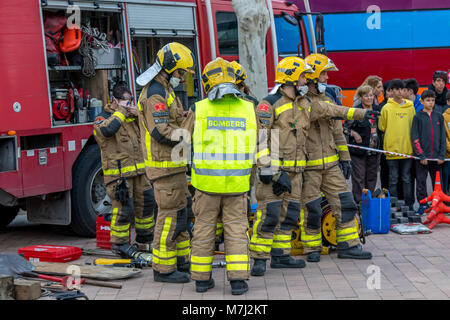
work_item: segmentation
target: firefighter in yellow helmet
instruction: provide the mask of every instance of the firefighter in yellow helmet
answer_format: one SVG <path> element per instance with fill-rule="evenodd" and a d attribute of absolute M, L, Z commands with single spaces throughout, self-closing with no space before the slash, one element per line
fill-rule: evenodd
<path fill-rule="evenodd" d="M 246 85 L 245 80 L 247 79 L 247 75 L 243 66 L 236 61 L 232 61 L 231 64 L 235 72 L 236 76 L 236 85 L 239 90 L 244 93 L 244 99 L 248 100 L 254 103 L 256 107 L 258 103 L 257 99 L 252 96 L 249 87 Z"/>
<path fill-rule="evenodd" d="M 195 223 L 192 240 L 191 261 L 191 278 L 196 281 L 196 292 L 205 292 L 214 286 L 212 275 L 212 267 L 217 221 L 220 210 L 222 211 L 224 234 L 227 277 L 230 282 L 232 295 L 240 295 L 247 291 L 250 265 L 249 260 L 247 231 L 248 227 L 246 194 L 250 188 L 250 177 L 257 136 L 257 125 L 253 103 L 241 98 L 243 94 L 235 87 L 235 74 L 231 64 L 220 57 L 205 65 L 202 76 L 202 81 L 207 98 L 197 102 L 189 112 L 183 126 L 192 136 L 193 150 L 193 157 L 191 173 L 191 183 L 196 189 L 193 204 Z"/>
<path fill-rule="evenodd" d="M 304 174 L 304 181 L 302 195 L 301 225 L 302 231 L 301 239 L 309 262 L 319 262 L 322 245 L 321 222 L 321 197 L 322 191 L 330 205 L 336 219 L 336 228 L 338 247 L 338 258 L 372 259 L 371 252 L 362 251 L 360 244 L 358 229 L 354 219 L 357 209 L 352 193 L 348 191 L 346 181 L 351 175 L 350 157 L 343 131 L 341 120 L 320 119 L 312 122 L 308 132 L 308 137 L 306 143 L 306 151 L 308 158 Z M 338 70 L 330 58 L 320 54 L 312 54 L 305 59 L 313 68 L 314 72 L 307 75 L 308 89 L 307 97 L 313 102 L 325 102 L 332 103 L 331 99 L 325 95 L 327 72 Z"/>
<path fill-rule="evenodd" d="M 236 79 L 235 82 L 237 88 L 243 93 L 242 98 L 249 101 L 253 103 L 255 107 L 258 105 L 257 99 L 250 95 L 250 90 L 248 86 L 244 82 L 247 77 L 244 67 L 236 61 L 232 61 L 231 64 L 234 70 Z M 219 217 L 217 225 L 216 236 L 216 250 L 219 250 L 219 246 L 223 241 L 223 231 L 222 212 L 220 211 Z M 254 166 L 251 173 L 250 182 L 250 188 L 252 189 L 254 186 L 254 180 L 256 172 L 256 167 Z M 248 212 L 250 215 L 250 206 L 251 190 L 248 193 L 247 204 Z"/>
<path fill-rule="evenodd" d="M 147 176 L 152 183 L 158 208 L 158 213 L 154 233 L 152 266 L 154 274 L 154 281 L 161 282 L 183 283 L 190 281 L 188 259 L 190 251 L 190 240 L 187 228 L 187 206 L 189 193 L 187 188 L 186 163 L 181 161 L 175 161 L 172 156 L 174 147 L 180 142 L 179 128 L 183 119 L 183 108 L 179 99 L 175 95 L 174 90 L 184 78 L 186 72 L 194 73 L 194 60 L 192 52 L 185 46 L 175 42 L 171 42 L 158 51 L 155 63 L 141 75 L 137 79 L 137 83 L 144 87 L 140 95 L 138 104 L 141 141 Z"/>
<path fill-rule="evenodd" d="M 307 157 L 305 150 L 306 135 L 312 120 L 333 117 L 344 119 L 354 118 L 361 119 L 365 118 L 366 111 L 342 107 L 318 101 L 313 103 L 305 97 L 308 89 L 305 77 L 314 71 L 303 59 L 296 57 L 288 57 L 280 61 L 276 69 L 275 85 L 269 95 L 261 100 L 256 110 L 256 114 L 259 125 L 263 129 L 258 140 L 258 148 L 256 156 L 259 180 L 256 187 L 256 195 L 258 206 L 250 243 L 251 256 L 255 262 L 252 268 L 251 275 L 256 276 L 263 276 L 266 270 L 266 260 L 271 259 L 271 268 L 301 268 L 305 266 L 304 260 L 295 259 L 290 256 L 292 231 L 297 228 L 297 224 L 300 214 L 300 208 L 302 184 L 302 173 L 306 165 Z"/>

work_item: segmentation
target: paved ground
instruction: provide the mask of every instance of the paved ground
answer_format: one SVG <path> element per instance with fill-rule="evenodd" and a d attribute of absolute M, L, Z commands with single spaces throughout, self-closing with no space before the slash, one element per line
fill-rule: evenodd
<path fill-rule="evenodd" d="M 450 225 L 437 225 L 431 234 L 411 235 L 400 235 L 391 232 L 384 235 L 372 235 L 367 238 L 366 249 L 372 251 L 374 258 L 370 261 L 342 260 L 337 258 L 336 253 L 323 256 L 319 264 L 307 263 L 306 268 L 298 270 L 273 270 L 269 266 L 265 277 L 252 277 L 249 281 L 249 292 L 243 296 L 232 296 L 224 268 L 213 269 L 213 277 L 217 286 L 205 294 L 196 294 L 193 281 L 184 285 L 154 283 L 151 269 L 145 269 L 139 277 L 122 281 L 123 286 L 122 290 L 83 285 L 82 290 L 90 299 L 101 300 L 194 300 L 198 299 L 229 300 L 253 299 L 257 300 L 336 299 L 450 299 Z M 71 245 L 86 248 L 95 248 L 95 239 L 86 239 L 64 234 L 51 227 L 27 223 L 25 216 L 19 216 L 0 236 L 0 252 L 14 253 L 21 247 L 38 244 Z M 83 256 L 77 263 L 94 260 L 93 256 Z M 216 256 L 215 261 L 223 260 L 223 256 Z"/>

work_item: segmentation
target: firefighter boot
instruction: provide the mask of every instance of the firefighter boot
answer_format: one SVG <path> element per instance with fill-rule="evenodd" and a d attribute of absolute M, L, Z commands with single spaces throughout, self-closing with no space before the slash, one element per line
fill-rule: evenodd
<path fill-rule="evenodd" d="M 197 280 L 195 286 L 196 284 L 196 292 L 203 293 L 201 292 L 205 292 L 209 289 L 210 289 L 214 288 L 215 284 L 214 279 L 212 279 L 212 275 L 210 275 L 210 279 L 208 280 L 203 280 L 201 281 Z"/>
<path fill-rule="evenodd" d="M 232 295 L 241 295 L 248 291 L 248 284 L 243 280 L 231 280 L 230 283 L 232 290 Z"/>
<path fill-rule="evenodd" d="M 158 282 L 179 283 L 186 283 L 190 281 L 189 275 L 186 273 L 176 270 L 170 273 L 161 273 L 157 271 L 153 270 L 154 277 L 154 281 Z"/>
<path fill-rule="evenodd" d="M 136 235 L 136 243 L 138 250 L 139 251 L 148 253 L 152 253 L 152 249 L 153 237 L 154 239 L 153 232 L 152 234 L 146 235 Z"/>
<path fill-rule="evenodd" d="M 189 272 L 190 268 L 190 263 L 186 261 L 184 257 L 178 257 L 177 260 L 177 270 L 181 272 Z"/>
<path fill-rule="evenodd" d="M 310 262 L 319 262 L 320 260 L 321 252 L 319 251 L 314 251 L 307 254 L 307 261 Z"/>
<path fill-rule="evenodd" d="M 300 259 L 294 259 L 289 255 L 273 256 L 272 254 L 271 259 L 271 265 L 270 263 L 271 268 L 304 268 L 306 264 L 304 260 Z"/>
<path fill-rule="evenodd" d="M 254 259 L 254 264 L 251 271 L 251 275 L 254 276 L 264 276 L 266 269 L 266 259 Z"/>
<path fill-rule="evenodd" d="M 371 252 L 365 251 L 362 250 L 362 246 L 361 245 L 357 245 L 352 247 L 349 247 L 347 243 L 338 243 L 337 249 L 338 251 L 338 258 L 345 259 L 369 259 L 373 258 Z"/>

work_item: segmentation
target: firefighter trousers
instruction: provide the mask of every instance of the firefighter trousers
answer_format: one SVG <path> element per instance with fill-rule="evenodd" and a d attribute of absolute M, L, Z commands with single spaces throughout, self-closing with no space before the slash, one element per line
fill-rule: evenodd
<path fill-rule="evenodd" d="M 302 207 L 300 220 L 301 234 L 301 240 L 306 254 L 310 252 L 322 250 L 322 240 L 321 225 L 322 211 L 321 207 L 322 191 L 330 205 L 336 219 L 336 233 L 338 246 L 343 248 L 352 247 L 359 244 L 359 235 L 357 226 L 355 220 L 355 215 L 357 211 L 357 207 L 354 201 L 352 193 L 348 191 L 347 183 L 338 165 L 325 170 L 309 170 L 304 172 L 304 180 L 302 192 Z"/>
<path fill-rule="evenodd" d="M 250 253 L 252 258 L 261 259 L 268 259 L 271 255 L 276 256 L 289 255 L 291 250 L 291 243 L 292 231 L 297 228 L 300 215 L 300 202 L 302 183 L 302 173 L 289 172 L 288 174 L 291 181 L 292 193 L 286 192 L 279 196 L 274 195 L 272 188 L 273 182 L 269 184 L 265 184 L 259 181 L 256 187 L 256 196 L 258 205 L 252 231 L 252 235 L 250 243 Z"/>
<path fill-rule="evenodd" d="M 190 252 L 190 239 L 188 231 L 187 202 L 188 188 L 185 172 L 153 180 L 153 187 L 155 195 L 155 199 L 158 206 L 158 213 L 155 228 L 152 254 L 153 254 L 152 266 L 153 270 L 163 273 L 170 273 L 176 270 L 177 266 L 177 260 L 182 258 L 187 262 Z"/>
<path fill-rule="evenodd" d="M 153 190 L 145 174 L 129 178 L 126 178 L 128 187 L 129 195 L 128 202 L 123 204 L 115 199 L 115 193 L 117 182 L 113 182 L 107 185 L 106 190 L 107 194 L 112 202 L 112 216 L 110 228 L 110 233 L 111 243 L 116 244 L 123 244 L 129 242 L 130 232 L 129 234 L 131 220 L 134 216 L 136 232 L 136 238 L 137 242 L 151 241 L 151 237 L 155 224 L 154 220 L 155 202 Z"/>
<path fill-rule="evenodd" d="M 245 280 L 249 279 L 250 264 L 249 264 L 247 204 L 247 198 L 246 194 L 234 196 L 230 195 L 212 195 L 196 190 L 193 203 L 193 208 L 195 217 L 195 221 L 192 241 L 191 264 L 191 278 L 196 281 L 209 280 L 212 271 L 217 223 L 220 210 L 222 210 L 222 220 L 224 232 L 224 237 L 225 255 L 227 275 L 228 280 Z"/>

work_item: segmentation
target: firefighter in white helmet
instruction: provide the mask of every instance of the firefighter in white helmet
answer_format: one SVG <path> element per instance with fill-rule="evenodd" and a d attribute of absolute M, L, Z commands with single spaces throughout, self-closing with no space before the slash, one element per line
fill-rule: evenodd
<path fill-rule="evenodd" d="M 186 163 L 172 160 L 172 150 L 180 141 L 177 131 L 183 119 L 183 108 L 179 99 L 175 95 L 174 89 L 184 78 L 186 72 L 194 73 L 194 58 L 191 51 L 185 46 L 175 42 L 166 45 L 158 51 L 156 61 L 150 68 L 137 78 L 137 83 L 144 87 L 139 98 L 139 121 L 142 147 L 147 176 L 152 183 L 158 208 L 158 213 L 154 233 L 152 266 L 154 274 L 154 280 L 160 282 L 182 283 L 190 281 L 188 273 L 189 269 L 190 240 L 188 232 L 187 211 L 189 192 L 187 186 Z"/>

